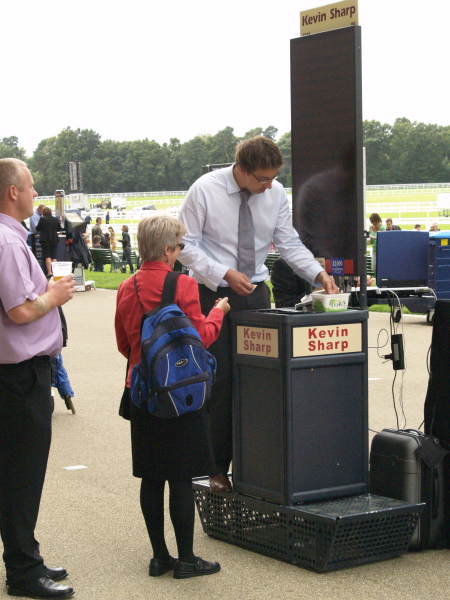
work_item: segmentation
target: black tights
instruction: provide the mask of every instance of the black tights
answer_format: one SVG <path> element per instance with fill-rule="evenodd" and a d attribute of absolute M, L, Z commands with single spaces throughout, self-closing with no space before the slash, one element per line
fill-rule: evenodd
<path fill-rule="evenodd" d="M 169 505 L 170 517 L 174 528 L 178 552 L 178 558 L 184 562 L 194 562 L 193 545 L 195 514 L 195 503 L 192 488 L 192 480 L 169 481 Z M 154 557 L 161 560 L 168 559 L 169 555 L 164 534 L 164 493 L 165 481 L 142 478 L 141 482 L 140 503 L 153 550 Z"/>

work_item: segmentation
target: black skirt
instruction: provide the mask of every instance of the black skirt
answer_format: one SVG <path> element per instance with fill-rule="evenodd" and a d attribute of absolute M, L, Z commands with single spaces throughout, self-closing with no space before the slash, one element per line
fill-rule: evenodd
<path fill-rule="evenodd" d="M 213 471 L 214 464 L 212 447 L 210 441 L 208 419 L 206 407 L 196 411 L 189 412 L 179 417 L 171 419 L 162 419 L 151 415 L 146 408 L 139 409 L 131 402 L 131 431 L 133 474 L 135 477 L 179 480 L 210 475 Z"/>

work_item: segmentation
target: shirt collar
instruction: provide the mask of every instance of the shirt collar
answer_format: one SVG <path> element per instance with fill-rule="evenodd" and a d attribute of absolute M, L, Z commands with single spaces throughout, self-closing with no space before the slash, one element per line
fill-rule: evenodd
<path fill-rule="evenodd" d="M 28 237 L 28 233 L 26 229 L 22 225 L 22 224 L 12 217 L 3 213 L 0 213 L 0 222 L 7 226 L 14 231 L 26 242 Z"/>
<path fill-rule="evenodd" d="M 240 188 L 235 178 L 234 179 L 233 171 L 235 164 L 234 164 L 230 167 L 228 167 L 224 169 L 226 177 L 227 194 L 231 194 L 238 193 L 240 192 Z"/>

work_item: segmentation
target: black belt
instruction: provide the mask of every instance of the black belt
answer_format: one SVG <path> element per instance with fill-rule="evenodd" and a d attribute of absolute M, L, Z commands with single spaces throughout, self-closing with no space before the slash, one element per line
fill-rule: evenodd
<path fill-rule="evenodd" d="M 24 365 L 24 367 L 27 363 L 34 364 L 48 364 L 51 358 L 50 356 L 45 355 L 41 355 L 39 356 L 35 356 L 25 360 L 18 363 L 0 363 L 0 368 L 3 367 L 9 367 L 13 365 Z"/>

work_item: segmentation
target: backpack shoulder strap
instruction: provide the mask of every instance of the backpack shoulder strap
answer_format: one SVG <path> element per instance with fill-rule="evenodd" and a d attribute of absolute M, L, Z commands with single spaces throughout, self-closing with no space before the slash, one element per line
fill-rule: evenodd
<path fill-rule="evenodd" d="M 138 291 L 137 281 L 136 277 L 137 273 L 135 273 L 133 278 L 135 291 L 139 302 L 143 311 L 144 311 L 145 313 L 144 308 L 140 299 Z"/>
<path fill-rule="evenodd" d="M 178 278 L 180 274 L 172 271 L 169 271 L 166 276 L 164 282 L 163 290 L 160 304 L 161 306 L 173 304 L 175 297 Z"/>

